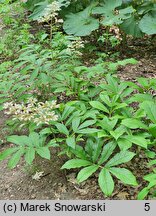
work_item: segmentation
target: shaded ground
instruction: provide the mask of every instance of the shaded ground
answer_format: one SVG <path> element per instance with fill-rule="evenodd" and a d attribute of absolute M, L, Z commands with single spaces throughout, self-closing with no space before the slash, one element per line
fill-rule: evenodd
<path fill-rule="evenodd" d="M 118 75 L 121 79 L 135 81 L 136 78 L 138 77 L 142 77 L 155 78 L 156 76 L 156 38 L 150 43 L 146 38 L 145 42 L 142 38 L 142 44 L 139 38 L 138 42 L 136 39 L 136 43 L 132 44 L 132 42 L 129 42 L 129 46 L 124 48 L 123 50 L 122 57 L 123 59 L 128 58 L 132 58 L 132 57 L 139 61 L 137 65 L 130 65 L 124 66 L 124 67 L 119 69 L 118 74 Z"/>
<path fill-rule="evenodd" d="M 0 198 L 3 199 L 39 199 L 45 200 L 48 199 L 85 199 L 107 199 L 101 192 L 98 186 L 96 175 L 82 184 L 78 185 L 75 180 L 76 172 L 65 172 L 60 170 L 61 165 L 62 167 L 63 161 L 57 156 L 56 152 L 53 152 L 51 161 L 43 160 L 38 158 L 33 166 L 28 168 L 24 166 L 22 161 L 14 170 L 7 170 L 7 161 L 3 161 L 0 165 L 0 174 L 1 172 L 0 181 Z M 138 187 L 130 187 L 125 186 L 121 183 L 115 179 L 115 190 L 113 194 L 109 199 L 115 199 L 113 200 L 122 199 L 132 200 L 136 199 L 137 193 L 140 188 L 140 184 Z M 142 180 L 142 176 L 149 172 L 145 167 L 146 162 L 144 158 L 140 157 L 139 159 L 137 158 L 125 166 L 132 167 L 132 172 L 137 176 L 137 180 L 141 182 Z M 31 177 L 36 173 L 37 170 L 39 172 L 44 171 L 43 175 L 40 180 L 35 180 Z M 5 148 L 3 147 L 1 150 Z"/>

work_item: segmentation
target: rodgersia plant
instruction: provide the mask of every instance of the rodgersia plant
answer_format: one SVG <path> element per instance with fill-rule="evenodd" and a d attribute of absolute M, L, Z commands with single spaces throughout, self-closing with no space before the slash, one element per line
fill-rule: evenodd
<path fill-rule="evenodd" d="M 52 35 L 54 26 L 53 25 L 61 23 L 63 23 L 63 20 L 59 18 L 58 17 L 58 13 L 61 9 L 60 5 L 58 1 L 53 1 L 52 3 L 47 5 L 44 10 L 42 14 L 38 19 L 39 24 L 40 23 L 47 22 L 50 26 L 50 40 L 52 39 Z"/>

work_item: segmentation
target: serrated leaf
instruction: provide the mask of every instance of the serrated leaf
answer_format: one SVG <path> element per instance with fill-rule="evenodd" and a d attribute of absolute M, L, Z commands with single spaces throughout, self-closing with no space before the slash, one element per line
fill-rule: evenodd
<path fill-rule="evenodd" d="M 143 129 L 147 129 L 148 128 L 145 124 L 140 121 L 141 120 L 131 118 L 127 118 L 127 119 L 122 120 L 121 124 L 122 124 L 131 129 L 137 129 L 138 128 Z"/>
<path fill-rule="evenodd" d="M 104 162 L 108 160 L 109 156 L 110 157 L 117 145 L 115 142 L 109 142 L 108 144 L 104 145 L 101 155 L 101 156 L 98 162 L 99 165 L 103 164 Z"/>
<path fill-rule="evenodd" d="M 122 152 L 118 153 L 111 159 L 106 163 L 105 167 L 110 167 L 118 165 L 124 163 L 129 162 L 135 155 L 135 153 L 127 151 L 120 151 Z"/>
<path fill-rule="evenodd" d="M 118 140 L 119 137 L 122 136 L 125 131 L 124 130 L 120 130 L 120 128 L 118 131 L 118 127 L 116 130 L 112 131 L 110 131 L 110 133 L 115 140 Z"/>
<path fill-rule="evenodd" d="M 32 145 L 37 147 L 38 145 L 39 147 L 40 141 L 40 137 L 38 133 L 34 132 L 33 132 L 29 134 L 29 139 L 30 141 L 29 146 Z"/>
<path fill-rule="evenodd" d="M 75 117 L 72 121 L 72 128 L 74 132 L 76 132 L 80 124 L 80 119 L 81 121 L 80 117 Z"/>
<path fill-rule="evenodd" d="M 24 148 L 22 148 L 18 150 L 12 157 L 9 161 L 8 163 L 8 167 L 11 169 L 15 168 L 16 166 L 19 162 L 21 157 L 24 153 Z"/>
<path fill-rule="evenodd" d="M 99 23 L 98 19 L 96 19 L 90 16 L 91 12 L 91 7 L 87 7 L 86 9 L 82 11 L 75 14 L 73 13 L 67 15 L 65 20 L 64 23 L 63 27 L 66 33 L 68 34 L 72 34 L 76 36 L 83 36 L 90 35 L 90 33 L 94 30 L 98 29 L 99 27 Z"/>
<path fill-rule="evenodd" d="M 106 93 L 104 92 L 103 91 L 100 95 L 101 100 L 110 107 L 112 107 L 112 102 L 110 100 L 109 96 L 104 94 Z"/>
<path fill-rule="evenodd" d="M 113 168 L 109 168 L 109 171 L 114 175 L 120 180 L 124 183 L 127 184 L 135 186 L 139 185 L 138 184 L 136 180 L 136 177 L 128 170 L 124 168 L 117 168 L 111 167 Z"/>
<path fill-rule="evenodd" d="M 73 159 L 68 161 L 60 168 L 63 169 L 70 169 L 83 167 L 91 165 L 91 162 L 86 160 L 78 159 Z"/>
<path fill-rule="evenodd" d="M 76 144 L 75 137 L 76 136 L 70 136 L 72 137 L 68 137 L 66 140 L 67 145 L 72 148 L 75 149 Z"/>
<path fill-rule="evenodd" d="M 84 122 L 79 126 L 78 130 L 79 128 L 79 130 L 87 127 L 92 125 L 97 121 L 95 120 L 88 120 Z"/>
<path fill-rule="evenodd" d="M 101 102 L 97 101 L 91 101 L 90 104 L 92 107 L 107 113 L 109 113 L 109 111 Z"/>
<path fill-rule="evenodd" d="M 124 139 L 126 138 L 119 138 L 117 142 L 121 151 L 128 150 L 130 147 L 131 149 L 132 143 L 133 142 L 129 142 L 131 141 Z"/>
<path fill-rule="evenodd" d="M 146 113 L 148 118 L 154 123 L 156 123 L 156 104 L 154 102 L 150 101 L 147 101 L 143 102 L 140 106 L 143 110 L 144 108 L 145 113 Z"/>
<path fill-rule="evenodd" d="M 37 149 L 36 148 L 36 152 L 43 158 L 50 160 L 50 152 L 48 147 L 41 147 Z"/>
<path fill-rule="evenodd" d="M 148 141 L 143 137 L 136 135 L 129 135 L 125 136 L 126 139 L 131 142 L 142 147 L 147 149 L 147 147 Z"/>
<path fill-rule="evenodd" d="M 85 129 L 78 130 L 77 133 L 84 134 L 90 134 L 94 133 L 99 132 L 99 130 L 95 128 L 83 128 Z"/>
<path fill-rule="evenodd" d="M 102 191 L 106 196 L 110 196 L 112 193 L 114 189 L 114 182 L 108 170 L 104 168 L 103 168 L 100 173 L 99 175 L 98 182 L 100 187 Z"/>
<path fill-rule="evenodd" d="M 56 126 L 60 133 L 64 134 L 68 136 L 69 134 L 69 132 L 65 125 L 58 123 L 57 122 Z"/>
<path fill-rule="evenodd" d="M 74 110 L 75 108 L 71 106 L 65 106 L 65 108 L 62 114 L 61 119 L 61 120 L 65 120 L 69 115 L 70 117 L 70 115 Z"/>
<path fill-rule="evenodd" d="M 25 161 L 30 165 L 31 165 L 35 157 L 35 152 L 34 148 L 29 148 L 26 150 L 25 157 Z"/>
<path fill-rule="evenodd" d="M 7 136 L 7 141 L 18 145 L 29 145 L 30 143 L 29 137 L 22 135 L 24 136 L 13 135 L 8 137 Z"/>
<path fill-rule="evenodd" d="M 97 165 L 91 165 L 91 166 L 84 168 L 78 173 L 77 178 L 78 182 L 80 183 L 84 181 L 90 177 L 90 176 L 98 170 L 99 166 Z"/>
<path fill-rule="evenodd" d="M 12 154 L 16 151 L 20 149 L 18 148 L 11 148 L 7 149 L 0 153 L 0 161 L 5 160 L 8 156 Z"/>
<path fill-rule="evenodd" d="M 98 121 L 97 125 L 101 127 L 103 129 L 109 132 L 112 131 L 116 124 L 117 124 L 118 120 L 119 119 L 115 119 L 111 120 L 107 117 L 105 116 L 102 120 Z"/>

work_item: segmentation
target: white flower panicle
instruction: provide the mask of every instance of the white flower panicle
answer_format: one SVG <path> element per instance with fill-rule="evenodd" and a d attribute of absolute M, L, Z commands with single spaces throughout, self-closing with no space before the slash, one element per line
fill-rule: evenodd
<path fill-rule="evenodd" d="M 41 16 L 38 20 L 38 22 L 47 22 L 52 19 L 54 18 L 56 24 L 57 23 L 61 23 L 64 21 L 61 19 L 57 19 L 58 13 L 59 10 L 60 12 L 61 8 L 59 2 L 55 1 L 50 4 L 44 9 L 43 16 Z"/>
<path fill-rule="evenodd" d="M 25 3 L 29 0 L 21 0 L 22 3 Z"/>
<path fill-rule="evenodd" d="M 84 48 L 84 42 L 80 39 L 82 38 L 77 37 L 76 40 L 72 41 L 69 45 L 68 44 L 67 51 L 72 54 L 74 53 L 81 56 L 82 54 L 79 50 L 83 48 Z"/>
<path fill-rule="evenodd" d="M 27 122 L 32 121 L 38 125 L 43 124 L 49 124 L 51 120 L 52 121 L 57 121 L 58 119 L 58 115 L 56 115 L 54 109 L 59 108 L 59 104 L 56 104 L 56 101 L 46 101 L 45 103 L 41 102 L 38 102 L 36 98 L 29 98 L 26 104 L 23 103 L 19 104 L 11 102 L 7 102 L 4 104 L 5 114 L 9 115 L 13 115 L 13 120 L 17 120 Z"/>

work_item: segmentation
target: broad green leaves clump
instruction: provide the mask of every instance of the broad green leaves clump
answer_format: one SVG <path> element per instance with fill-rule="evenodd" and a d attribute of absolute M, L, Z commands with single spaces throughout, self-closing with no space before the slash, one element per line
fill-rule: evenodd
<path fill-rule="evenodd" d="M 7 141 L 15 144 L 15 147 L 7 149 L 0 154 L 0 161 L 5 159 L 9 156 L 12 156 L 9 161 L 8 163 L 8 167 L 11 168 L 15 168 L 16 166 L 19 162 L 21 157 L 24 156 L 26 163 L 28 163 L 30 166 L 35 158 L 36 153 L 37 154 L 43 158 L 49 159 L 50 161 L 50 154 L 49 147 L 51 147 L 54 143 L 55 145 L 55 141 L 52 141 L 45 145 L 46 136 L 33 132 L 28 135 L 30 136 L 21 136 L 13 135 L 8 137 L 7 140 Z"/>
<path fill-rule="evenodd" d="M 146 34 L 151 35 L 156 33 L 156 26 L 155 28 L 156 18 L 155 14 L 156 10 L 156 3 L 153 1 L 125 1 L 119 0 L 115 1 L 115 0 L 109 1 L 111 0 L 95 1 L 97 0 L 91 1 L 64 1 L 60 0 L 56 1 L 33 1 L 33 3 L 29 1 L 26 4 L 29 9 L 34 11 L 30 18 L 36 20 L 40 19 L 46 12 L 46 8 L 50 7 L 51 3 L 55 2 L 59 5 L 60 9 L 60 16 L 64 21 L 63 27 L 67 34 L 72 34 L 76 36 L 85 36 L 90 35 L 93 31 L 98 29 L 102 27 L 110 27 L 116 25 L 126 33 L 131 35 L 135 37 L 140 37 Z"/>
<path fill-rule="evenodd" d="M 93 31 L 99 28 L 99 24 L 98 20 L 90 16 L 91 11 L 91 7 L 89 7 L 84 10 L 84 11 L 74 14 L 70 14 L 66 16 L 66 20 L 64 24 L 64 30 L 65 30 L 67 34 L 73 34 L 77 36 L 83 36 L 90 35 L 92 31 Z"/>

